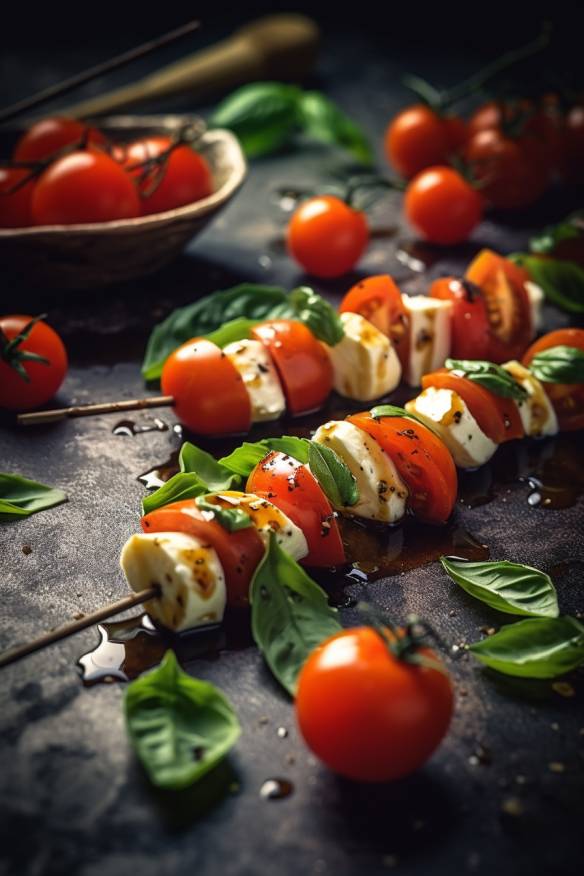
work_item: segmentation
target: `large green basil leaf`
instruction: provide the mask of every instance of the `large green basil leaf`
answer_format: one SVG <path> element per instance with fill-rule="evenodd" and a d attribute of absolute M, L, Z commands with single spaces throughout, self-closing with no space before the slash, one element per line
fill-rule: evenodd
<path fill-rule="evenodd" d="M 497 610 L 511 614 L 533 616 L 557 617 L 559 613 L 556 590 L 549 576 L 541 571 L 525 565 L 504 561 L 469 562 L 458 558 L 441 556 L 440 561 L 447 574 L 469 594 Z"/>
<path fill-rule="evenodd" d="M 277 151 L 290 141 L 299 125 L 298 104 L 301 92 L 296 87 L 276 82 L 258 82 L 245 85 L 224 99 L 215 110 L 209 121 L 210 126 L 228 128 L 236 134 L 246 155 L 251 159 Z"/>
<path fill-rule="evenodd" d="M 253 578 L 250 593 L 252 613 L 252 632 L 255 641 L 275 677 L 290 694 L 294 696 L 299 672 L 311 651 L 325 639 L 341 630 L 337 612 L 328 603 L 327 595 L 278 544 L 275 535 L 271 533 L 268 549 Z"/>
<path fill-rule="evenodd" d="M 309 137 L 325 143 L 339 146 L 345 149 L 361 164 L 368 165 L 373 164 L 373 153 L 370 143 L 361 128 L 341 111 L 336 105 L 320 92 L 310 91 L 302 94 L 300 98 L 299 109 L 303 130 Z"/>
<path fill-rule="evenodd" d="M 499 365 L 490 362 L 477 360 L 459 360 L 447 358 L 444 365 L 449 370 L 462 372 L 465 378 L 474 382 L 500 397 L 511 398 L 517 401 L 524 401 L 527 397 L 527 391 L 513 378 L 511 374 Z"/>
<path fill-rule="evenodd" d="M 573 617 L 564 616 L 556 618 L 533 618 L 505 626 L 497 633 L 471 645 L 470 650 L 481 662 L 490 668 L 507 675 L 529 678 L 547 679 L 562 675 L 574 669 L 584 662 L 584 626 Z"/>
<path fill-rule="evenodd" d="M 0 473 L 0 523 L 21 517 L 27 517 L 32 514 L 55 506 L 68 500 L 66 493 L 61 490 L 12 473 Z"/>
<path fill-rule="evenodd" d="M 289 300 L 297 318 L 307 326 L 317 338 L 323 341 L 330 346 L 334 346 L 340 342 L 345 334 L 343 325 L 337 312 L 328 302 L 309 287 L 302 286 L 292 290 L 289 296 Z"/>
<path fill-rule="evenodd" d="M 196 473 L 182 472 L 173 476 L 160 487 L 153 492 L 144 496 L 142 502 L 143 514 L 147 514 L 170 503 L 190 499 L 209 493 L 209 488 Z"/>
<path fill-rule="evenodd" d="M 244 339 L 249 339 L 252 327 L 256 324 L 257 321 L 243 317 L 239 317 L 226 323 L 214 331 L 209 333 L 205 336 L 208 340 L 217 345 L 218 347 L 223 348 L 229 344 Z"/>
<path fill-rule="evenodd" d="M 283 436 L 279 438 L 266 438 L 254 443 L 244 442 L 227 456 L 221 458 L 219 462 L 223 467 L 243 478 L 247 479 L 257 464 L 271 451 L 277 451 L 288 455 L 302 463 L 308 462 L 308 449 L 306 440 L 295 436 Z"/>
<path fill-rule="evenodd" d="M 217 460 L 208 452 L 189 442 L 184 442 L 181 447 L 179 461 L 181 472 L 188 472 L 195 473 L 208 487 L 207 492 L 212 492 L 238 489 L 241 485 L 241 479 L 236 473 L 225 466 L 221 460 Z"/>
<path fill-rule="evenodd" d="M 571 261 L 520 254 L 514 255 L 513 260 L 528 271 L 533 281 L 541 287 L 547 299 L 561 309 L 571 313 L 584 313 L 584 268 Z"/>
<path fill-rule="evenodd" d="M 344 461 L 330 447 L 310 440 L 309 444 L 309 466 L 312 473 L 326 494 L 334 508 L 349 507 L 355 505 L 359 499 L 359 491 L 356 479 Z"/>
<path fill-rule="evenodd" d="M 124 699 L 126 725 L 130 740 L 152 783 L 161 788 L 178 790 L 194 784 L 225 757 L 240 735 L 240 725 L 232 706 L 223 694 L 210 683 L 193 678 L 181 670 L 172 651 L 167 651 L 160 665 L 129 684 Z"/>
<path fill-rule="evenodd" d="M 528 367 L 535 377 L 544 382 L 571 384 L 584 383 L 584 350 L 564 345 L 560 345 L 536 353 Z"/>

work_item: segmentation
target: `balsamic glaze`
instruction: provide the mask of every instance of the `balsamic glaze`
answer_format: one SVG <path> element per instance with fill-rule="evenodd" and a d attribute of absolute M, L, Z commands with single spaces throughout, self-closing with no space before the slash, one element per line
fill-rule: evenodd
<path fill-rule="evenodd" d="M 286 779 L 280 778 L 272 778 L 266 780 L 261 786 L 259 794 L 263 799 L 274 800 L 284 799 L 292 794 L 294 790 L 294 786 L 292 782 Z"/>

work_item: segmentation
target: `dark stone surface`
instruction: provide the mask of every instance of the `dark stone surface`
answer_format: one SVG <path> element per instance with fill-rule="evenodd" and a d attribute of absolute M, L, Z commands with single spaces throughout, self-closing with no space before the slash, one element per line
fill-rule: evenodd
<path fill-rule="evenodd" d="M 193 791 L 179 795 L 156 794 L 148 785 L 127 744 L 122 715 L 123 686 L 116 684 L 82 688 L 74 664 L 97 641 L 97 630 L 90 630 L 0 672 L 0 858 L 8 875 L 71 874 L 90 876 L 213 874 L 260 876 L 267 874 L 380 874 L 392 870 L 412 876 L 453 873 L 544 874 L 581 872 L 581 812 L 584 746 L 583 673 L 569 679 L 574 696 L 563 697 L 548 684 L 517 685 L 490 678 L 463 651 L 451 656 L 458 698 L 452 729 L 439 751 L 419 774 L 388 787 L 359 786 L 334 777 L 310 756 L 296 732 L 292 707 L 273 682 L 254 648 L 225 652 L 217 659 L 191 661 L 188 670 L 219 685 L 234 702 L 244 730 L 227 766 Z M 0 647 L 6 647 L 61 623 L 79 610 L 89 611 L 126 592 L 118 561 L 121 545 L 134 530 L 143 489 L 135 476 L 167 458 L 173 447 L 170 433 L 149 433 L 131 438 L 111 435 L 116 416 L 66 422 L 57 426 L 18 431 L 6 425 L 0 434 L 0 467 L 63 487 L 71 497 L 67 504 L 0 529 L 2 616 Z M 282 251 L 283 215 L 273 200 L 274 189 L 304 185 L 318 179 L 330 163 L 331 153 L 313 147 L 254 164 L 244 190 L 174 266 L 155 276 L 119 289 L 66 295 L 35 290 L 2 291 L 3 309 L 34 311 L 47 306 L 71 353 L 71 369 L 59 397 L 63 403 L 136 397 L 144 391 L 139 372 L 140 353 L 151 325 L 177 304 L 246 278 L 292 286 L 303 279 Z M 512 484 L 492 502 L 474 509 L 457 507 L 458 521 L 498 558 L 509 558 L 555 572 L 563 612 L 582 612 L 582 503 L 560 512 L 528 507 L 526 485 Z M 411 237 L 400 224 L 398 195 L 390 197 L 375 209 L 375 227 L 381 230 L 359 267 L 359 275 L 390 270 L 406 289 L 424 290 L 429 276 L 463 267 L 478 246 L 488 244 L 509 252 L 524 246 L 528 232 L 577 203 L 577 196 L 560 192 L 531 214 L 503 222 L 485 221 L 469 245 L 434 257 L 429 274 L 417 277 L 395 259 L 396 247 Z M 321 67 L 322 83 L 378 140 L 384 124 L 403 99 L 395 80 L 404 62 L 386 57 L 363 40 L 337 36 L 326 45 Z M 463 596 L 434 563 L 369 585 L 367 596 L 398 619 L 413 611 L 429 618 L 449 645 L 477 640 L 482 626 L 499 625 L 506 619 Z M 274 802 L 260 799 L 259 788 L 268 777 L 288 777 L 296 787 L 291 797 Z M 350 282 L 317 286 L 335 300 Z M 565 317 L 549 309 L 547 326 L 563 324 Z M 348 62 L 355 57 L 366 58 L 357 76 Z M 470 61 L 450 61 L 451 78 Z M 279 725 L 290 730 L 286 739 L 276 735 Z M 350 624 L 356 616 L 346 609 L 342 619 Z M 53 69 L 66 70 L 66 54 Z"/>

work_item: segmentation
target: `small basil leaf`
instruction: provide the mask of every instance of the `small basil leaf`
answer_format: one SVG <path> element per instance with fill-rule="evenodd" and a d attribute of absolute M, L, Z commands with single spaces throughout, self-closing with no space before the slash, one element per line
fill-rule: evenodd
<path fill-rule="evenodd" d="M 544 382 L 561 383 L 567 384 L 584 383 L 584 351 L 577 348 L 560 345 L 536 353 L 528 367 L 537 379 Z"/>
<path fill-rule="evenodd" d="M 207 487 L 207 492 L 212 492 L 237 489 L 241 486 L 241 478 L 206 451 L 189 442 L 184 442 L 180 450 L 179 461 L 181 472 L 195 473 Z"/>
<path fill-rule="evenodd" d="M 559 613 L 556 590 L 549 576 L 538 570 L 525 565 L 505 561 L 485 562 L 469 562 L 455 558 L 442 556 L 440 560 L 447 574 L 468 593 L 493 608 L 509 614 L 533 616 L 557 617 Z"/>
<path fill-rule="evenodd" d="M 485 639 L 470 646 L 470 651 L 484 664 L 490 668 L 504 674 L 521 677 L 545 679 L 560 676 L 574 669 L 584 662 L 584 628 L 576 619 L 566 616 L 555 618 L 533 618 L 502 627 L 500 631 Z"/>
<path fill-rule="evenodd" d="M 311 651 L 325 639 L 342 630 L 336 610 L 329 606 L 326 594 L 278 544 L 275 536 L 272 532 L 267 551 L 252 580 L 250 593 L 253 637 L 274 676 L 290 694 L 294 696 L 299 672 Z"/>
<path fill-rule="evenodd" d="M 226 323 L 222 326 L 214 331 L 209 333 L 205 337 L 217 346 L 223 348 L 229 344 L 240 340 L 249 338 L 252 327 L 257 323 L 257 320 L 251 320 L 244 317 L 240 317 Z"/>
<path fill-rule="evenodd" d="M 199 496 L 196 500 L 196 504 L 201 510 L 212 514 L 215 521 L 221 525 L 227 531 L 232 532 L 247 528 L 253 525 L 250 517 L 246 512 L 239 508 L 224 508 L 210 501 L 204 496 Z"/>
<path fill-rule="evenodd" d="M 571 215 L 561 222 L 555 225 L 549 226 L 542 232 L 530 239 L 529 244 L 529 248 L 532 253 L 541 254 L 548 254 L 552 253 L 558 245 L 564 241 L 580 238 L 584 235 L 584 211 L 580 211 Z"/>
<path fill-rule="evenodd" d="M 295 289 L 290 293 L 289 298 L 290 303 L 297 315 L 297 318 L 307 326 L 317 338 L 330 346 L 334 346 L 342 340 L 345 334 L 343 325 L 337 312 L 324 298 L 316 293 L 309 287 L 302 286 Z"/>
<path fill-rule="evenodd" d="M 300 98 L 299 110 L 302 128 L 306 134 L 316 140 L 329 144 L 337 145 L 345 149 L 360 163 L 368 166 L 373 163 L 373 154 L 371 146 L 361 128 L 341 111 L 336 105 L 320 92 L 310 91 L 302 94 Z"/>
<path fill-rule="evenodd" d="M 230 454 L 220 459 L 219 463 L 234 473 L 247 479 L 255 467 L 270 451 L 277 451 L 287 454 L 302 463 L 308 462 L 308 450 L 305 440 L 294 436 L 284 436 L 280 438 L 267 438 L 253 443 L 245 442 Z"/>
<path fill-rule="evenodd" d="M 12 473 L 0 473 L 0 522 L 6 521 L 20 517 L 26 517 L 32 514 L 55 506 L 68 500 L 66 493 L 61 490 Z"/>
<path fill-rule="evenodd" d="M 222 101 L 212 115 L 209 124 L 213 127 L 228 128 L 236 134 L 246 155 L 251 158 L 257 157 L 275 152 L 290 141 L 298 126 L 298 103 L 301 93 L 298 88 L 276 82 L 259 82 L 246 85 L 238 89 Z"/>
<path fill-rule="evenodd" d="M 175 475 L 155 491 L 143 497 L 142 502 L 143 513 L 147 514 L 168 504 L 188 499 L 193 499 L 210 491 L 208 485 L 202 481 L 195 472 L 182 472 Z"/>
<path fill-rule="evenodd" d="M 315 476 L 334 508 L 351 507 L 359 501 L 359 492 L 356 479 L 342 459 L 328 446 L 311 441 L 309 441 L 309 465 L 311 473 Z"/>
<path fill-rule="evenodd" d="M 195 679 L 181 670 L 172 651 L 167 651 L 160 665 L 129 684 L 124 699 L 125 719 L 130 740 L 152 783 L 161 788 L 179 790 L 195 783 L 224 758 L 240 735 L 240 725 L 232 706 L 223 694 L 209 682 Z"/>
<path fill-rule="evenodd" d="M 571 261 L 520 254 L 516 254 L 513 260 L 528 271 L 533 281 L 541 287 L 547 299 L 561 309 L 571 313 L 584 313 L 584 268 Z"/>
<path fill-rule="evenodd" d="M 488 390 L 498 396 L 521 401 L 527 397 L 527 391 L 513 378 L 511 374 L 499 365 L 490 362 L 477 360 L 458 360 L 448 358 L 445 363 L 445 367 L 449 370 L 462 372 L 463 376 Z"/>
<path fill-rule="evenodd" d="M 308 463 L 309 459 L 309 451 L 311 442 L 295 436 L 283 436 L 279 438 L 269 438 L 264 440 L 269 450 L 283 453 L 295 459 L 302 464 Z"/>
<path fill-rule="evenodd" d="M 410 412 L 403 408 L 388 404 L 376 406 L 370 410 L 370 415 L 375 419 L 380 419 L 384 417 L 403 417 L 415 421 L 430 431 L 434 431 L 428 423 L 414 413 Z"/>

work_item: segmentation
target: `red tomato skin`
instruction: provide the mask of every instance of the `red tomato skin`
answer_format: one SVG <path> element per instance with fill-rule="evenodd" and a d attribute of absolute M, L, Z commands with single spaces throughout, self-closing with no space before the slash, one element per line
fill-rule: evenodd
<path fill-rule="evenodd" d="M 32 125 L 21 137 L 14 148 L 13 159 L 21 161 L 38 161 L 48 158 L 68 145 L 79 144 L 87 137 L 87 143 L 98 147 L 106 144 L 106 138 L 100 131 L 76 120 L 62 117 L 51 117 L 40 120 Z"/>
<path fill-rule="evenodd" d="M 466 138 L 466 125 L 459 116 L 440 116 L 427 106 L 419 104 L 409 107 L 400 112 L 390 123 L 385 132 L 384 145 L 386 156 L 389 162 L 402 177 L 411 178 L 428 167 L 446 164 L 452 156 L 460 149 Z"/>
<path fill-rule="evenodd" d="M 299 562 L 304 565 L 318 567 L 340 566 L 346 562 L 343 544 L 334 512 L 319 483 L 306 466 L 286 454 L 272 451 L 257 465 L 248 478 L 246 490 L 266 498 L 287 515 L 304 532 L 310 553 Z"/>
<path fill-rule="evenodd" d="M 369 230 L 365 214 L 352 208 L 336 196 L 319 196 L 311 198 L 300 205 L 294 213 L 288 226 L 287 243 L 289 253 L 308 273 L 321 278 L 333 278 L 341 276 L 353 268 L 365 250 L 369 240 Z"/>
<path fill-rule="evenodd" d="M 404 203 L 405 214 L 411 226 L 428 242 L 440 245 L 453 245 L 465 241 L 481 220 L 483 209 L 483 200 L 480 194 L 454 170 L 447 167 L 435 166 L 426 169 L 413 178 L 406 189 Z"/>
<path fill-rule="evenodd" d="M 501 209 L 517 209 L 526 207 L 536 202 L 547 188 L 548 176 L 542 169 L 533 151 L 524 140 L 516 140 L 506 137 L 497 129 L 486 129 L 478 132 L 468 140 L 465 150 L 465 159 L 471 165 L 474 174 L 481 186 L 482 193 L 491 206 Z"/>
<path fill-rule="evenodd" d="M 463 282 L 455 277 L 445 277 L 435 280 L 432 284 L 430 290 L 430 297 L 452 301 L 453 305 L 451 325 L 451 357 L 459 359 L 482 359 L 486 358 L 489 345 L 489 322 L 485 302 L 481 296 L 479 290 L 470 293 Z"/>
<path fill-rule="evenodd" d="M 42 174 L 37 183 L 32 197 L 32 217 L 34 225 L 59 225 L 97 223 L 133 218 L 139 215 L 140 209 L 139 199 L 133 182 L 117 162 L 104 153 L 91 149 L 72 153 L 57 160 Z"/>
<path fill-rule="evenodd" d="M 67 372 L 68 364 L 67 352 L 59 335 L 45 322 L 41 321 L 34 325 L 28 338 L 18 348 L 22 350 L 36 353 L 49 360 L 49 365 L 32 361 L 21 362 L 30 379 L 28 383 L 6 362 L 0 358 L 0 407 L 12 410 L 30 410 L 42 405 L 51 399 L 59 389 Z M 0 318 L 0 327 L 9 341 L 20 333 L 33 317 L 25 315 L 11 315 Z"/>
<path fill-rule="evenodd" d="M 162 394 L 173 396 L 175 413 L 181 422 L 194 432 L 207 435 L 218 435 L 247 432 L 251 425 L 251 403 L 241 376 L 220 348 L 204 338 L 193 338 L 172 352 L 164 364 L 161 377 Z"/>
<path fill-rule="evenodd" d="M 409 356 L 409 316 L 404 304 L 400 290 L 390 275 L 376 275 L 362 279 L 346 293 L 339 307 L 339 312 L 353 312 L 361 315 L 392 340 L 403 369 L 405 369 Z"/>
<path fill-rule="evenodd" d="M 574 384 L 546 383 L 542 381 L 542 385 L 552 404 L 557 415 L 560 431 L 572 431 L 584 429 L 584 384 Z M 535 354 L 555 346 L 570 346 L 584 351 L 584 329 L 567 328 L 553 331 L 536 340 L 526 351 L 522 360 L 524 365 L 528 367 Z"/>
<path fill-rule="evenodd" d="M 445 672 L 406 663 L 393 656 L 379 634 L 368 626 L 345 630 L 328 639 L 312 652 L 300 673 L 295 705 L 298 727 L 308 747 L 333 771 L 353 780 L 364 782 L 385 782 L 403 778 L 418 769 L 433 753 L 448 730 L 453 710 L 453 693 L 451 683 Z M 439 662 L 437 656 L 427 649 L 421 649 L 425 657 Z"/>
<path fill-rule="evenodd" d="M 31 202 L 35 184 L 33 180 L 29 182 L 10 194 L 11 189 L 28 176 L 30 171 L 19 169 L 0 168 L 0 227 L 7 228 L 18 228 L 30 226 L 31 222 Z"/>

